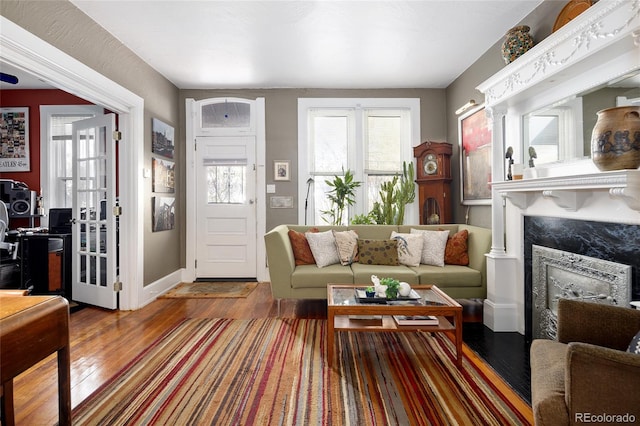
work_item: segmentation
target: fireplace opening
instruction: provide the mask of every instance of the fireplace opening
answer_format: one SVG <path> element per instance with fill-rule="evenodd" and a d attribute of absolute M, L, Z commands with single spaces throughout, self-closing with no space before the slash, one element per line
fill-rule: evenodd
<path fill-rule="evenodd" d="M 557 297 L 562 297 L 563 292 L 570 297 L 592 298 L 603 303 L 610 303 L 614 298 L 620 306 L 629 307 L 629 300 L 640 300 L 640 226 L 616 223 L 587 221 L 582 220 L 533 216 L 524 216 L 524 267 L 525 335 L 528 340 L 538 337 L 534 334 L 534 316 L 538 315 L 544 318 L 536 318 L 547 322 L 552 331 L 543 338 L 554 338 L 553 313 Z M 538 295 L 534 301 L 534 279 L 545 271 L 553 286 L 553 290 L 544 292 L 544 302 L 549 312 L 542 314 L 535 314 L 535 302 L 541 303 Z M 538 262 L 534 268 L 533 254 L 535 246 L 567 253 L 557 261 L 553 256 L 547 254 L 542 268 Z M 598 260 L 620 265 L 626 269 L 628 276 L 611 280 L 607 273 L 610 267 L 605 264 L 597 264 Z M 587 265 L 585 277 L 578 278 L 568 271 L 567 263 L 571 263 L 573 258 L 573 264 Z M 628 280 L 630 289 L 621 291 L 627 296 L 622 296 L 618 287 L 620 280 Z M 614 286 L 613 296 L 605 292 Z M 580 288 L 575 282 L 581 282 L 584 288 Z"/>

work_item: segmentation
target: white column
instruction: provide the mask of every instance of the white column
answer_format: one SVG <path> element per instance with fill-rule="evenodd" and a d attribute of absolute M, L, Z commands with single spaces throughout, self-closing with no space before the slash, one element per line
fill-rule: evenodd
<path fill-rule="evenodd" d="M 494 331 L 518 331 L 518 320 L 515 290 L 517 279 L 517 259 L 511 256 L 507 256 L 504 239 L 505 224 L 504 211 L 504 200 L 501 194 L 492 187 L 492 243 L 491 250 L 487 257 L 487 298 L 484 303 L 484 324 Z M 487 117 L 490 121 L 492 132 L 492 182 L 501 182 L 505 180 L 505 145 L 504 140 L 506 107 L 491 107 L 486 109 Z"/>

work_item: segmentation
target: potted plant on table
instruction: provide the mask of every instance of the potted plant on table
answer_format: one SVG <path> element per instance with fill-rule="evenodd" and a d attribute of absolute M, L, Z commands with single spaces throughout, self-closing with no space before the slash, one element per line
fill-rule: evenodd
<path fill-rule="evenodd" d="M 365 293 L 367 298 L 371 298 L 375 297 L 376 291 L 375 293 L 375 288 L 372 286 L 368 286 L 367 288 L 366 286 Z"/>
<path fill-rule="evenodd" d="M 380 284 L 386 286 L 386 298 L 392 300 L 397 299 L 400 284 L 399 280 L 392 278 L 380 278 Z"/>

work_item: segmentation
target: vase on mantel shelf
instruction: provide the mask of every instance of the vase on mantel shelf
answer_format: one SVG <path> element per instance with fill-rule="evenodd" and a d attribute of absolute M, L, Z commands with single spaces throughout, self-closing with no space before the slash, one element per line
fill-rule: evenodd
<path fill-rule="evenodd" d="M 625 106 L 604 109 L 596 113 L 598 117 L 594 127 L 591 140 L 592 159 L 595 165 L 602 171 L 608 171 L 628 169 L 637 169 L 640 165 L 640 106 Z"/>
<path fill-rule="evenodd" d="M 510 63 L 533 47 L 534 43 L 532 36 L 529 34 L 530 28 L 529 26 L 523 25 L 521 26 L 517 26 L 511 29 L 507 32 L 506 37 L 502 45 L 502 55 L 506 65 Z"/>

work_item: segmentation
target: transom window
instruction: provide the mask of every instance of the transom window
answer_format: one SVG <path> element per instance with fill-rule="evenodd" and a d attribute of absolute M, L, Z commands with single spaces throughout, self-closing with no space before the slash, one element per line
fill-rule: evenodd
<path fill-rule="evenodd" d="M 362 182 L 361 187 L 356 190 L 356 202 L 342 219 L 343 224 L 347 224 L 354 215 L 367 214 L 379 198 L 380 185 L 402 171 L 402 162 L 412 162 L 412 146 L 419 145 L 419 99 L 317 99 L 301 98 L 299 102 L 299 174 L 301 183 L 299 189 L 301 210 L 299 215 L 301 223 L 318 224 L 326 223 L 321 212 L 331 208 L 326 194 L 331 188 L 325 181 L 332 181 L 335 176 L 343 176 L 344 171 L 351 170 L 356 181 Z M 307 179 L 313 179 L 307 200 Z M 303 210 L 306 204 L 307 212 Z"/>

